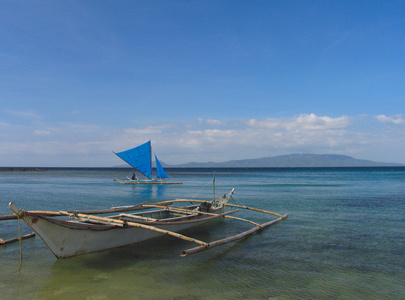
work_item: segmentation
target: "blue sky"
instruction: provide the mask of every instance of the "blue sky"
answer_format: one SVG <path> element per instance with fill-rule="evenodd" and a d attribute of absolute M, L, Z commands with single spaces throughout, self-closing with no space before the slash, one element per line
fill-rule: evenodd
<path fill-rule="evenodd" d="M 151 140 L 155 151 L 163 162 L 171 164 L 267 157 L 291 153 L 342 154 L 375 161 L 405 163 L 405 5 L 404 1 L 85 1 L 16 1 L 0 0 L 0 166 L 110 167 L 122 163 L 111 151 L 119 152 Z"/>

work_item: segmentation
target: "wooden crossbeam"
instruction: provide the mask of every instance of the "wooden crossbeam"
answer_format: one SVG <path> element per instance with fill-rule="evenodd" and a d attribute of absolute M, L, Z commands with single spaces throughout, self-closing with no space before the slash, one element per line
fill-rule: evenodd
<path fill-rule="evenodd" d="M 146 203 L 146 202 L 143 203 L 131 206 L 129 206 L 113 207 L 109 209 L 97 210 L 75 211 L 67 211 L 70 213 L 75 213 L 94 214 L 103 214 L 115 212 L 131 211 L 136 210 L 142 209 L 142 205 Z M 27 213 L 31 213 L 40 215 L 49 216 L 61 216 L 61 212 L 43 211 L 27 211 Z M 11 215 L 1 215 L 0 217 L 0 221 L 7 220 L 18 219 L 17 215 L 13 214 Z"/>
<path fill-rule="evenodd" d="M 284 216 L 277 213 L 271 212 L 269 211 L 246 206 L 233 204 L 226 203 L 225 206 L 235 207 L 245 209 L 254 211 L 259 212 L 270 214 L 277 216 L 281 218 L 284 218 Z"/>
<path fill-rule="evenodd" d="M 157 221 L 157 219 L 149 217 L 145 217 L 137 215 L 129 214 L 120 214 L 119 217 L 124 217 L 129 218 L 142 220 L 147 221 Z"/>
<path fill-rule="evenodd" d="M 90 220 L 98 220 L 108 222 L 112 225 L 113 224 L 120 224 L 144 229 L 153 231 L 172 236 L 191 242 L 198 244 L 204 247 L 207 243 L 187 236 L 174 232 L 167 230 L 162 229 L 152 226 L 138 223 L 119 220 L 105 217 L 100 217 L 91 215 L 79 214 L 74 214 L 75 217 L 84 218 L 86 218 Z M 63 215 L 65 215 L 69 216 L 73 215 L 68 212 L 62 211 L 59 212 Z"/>

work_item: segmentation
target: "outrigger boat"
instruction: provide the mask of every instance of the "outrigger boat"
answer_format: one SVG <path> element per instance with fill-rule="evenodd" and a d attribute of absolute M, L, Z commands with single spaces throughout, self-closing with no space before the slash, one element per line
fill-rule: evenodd
<path fill-rule="evenodd" d="M 156 176 L 154 179 L 152 176 L 152 152 L 151 141 L 149 141 L 137 147 L 122 152 L 114 153 L 120 158 L 135 169 L 135 171 L 131 177 L 131 178 L 127 176 L 125 179 L 113 179 L 119 183 L 130 184 L 181 184 L 181 182 L 168 182 L 168 176 L 156 155 L 155 154 L 156 172 Z M 136 173 L 137 170 L 146 179 L 139 179 Z"/>
<path fill-rule="evenodd" d="M 139 205 L 114 208 L 104 210 L 82 211 L 61 211 L 57 212 L 39 211 L 25 211 L 17 207 L 14 203 L 10 202 L 9 206 L 16 218 L 23 219 L 41 238 L 57 258 L 66 258 L 93 252 L 127 245 L 164 235 L 168 235 L 197 244 L 196 247 L 182 251 L 181 257 L 205 250 L 240 239 L 286 218 L 287 214 L 283 215 L 259 209 L 228 203 L 234 192 L 233 188 L 230 193 L 219 198 L 209 201 L 189 199 L 180 199 L 152 204 L 143 203 Z M 218 218 L 226 218 L 250 223 L 255 227 L 236 235 L 212 242 L 205 242 L 178 232 Z M 262 224 L 230 215 L 239 211 L 239 209 L 245 209 L 277 216 L 278 218 Z M 114 214 L 107 217 L 97 216 L 106 213 Z M 238 208 L 234 210 L 226 211 L 226 207 Z M 184 205 L 174 206 L 181 203 Z"/>

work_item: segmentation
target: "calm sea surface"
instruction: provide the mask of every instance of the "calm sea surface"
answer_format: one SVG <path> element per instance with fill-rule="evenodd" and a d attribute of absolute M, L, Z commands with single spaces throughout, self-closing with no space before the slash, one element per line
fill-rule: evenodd
<path fill-rule="evenodd" d="M 168 236 L 133 245 L 62 260 L 56 259 L 39 237 L 23 241 L 23 266 L 19 273 L 20 252 L 19 243 L 0 246 L 0 299 L 280 299 L 405 299 L 405 168 L 344 168 L 340 169 L 216 169 L 216 193 L 218 197 L 235 187 L 235 203 L 251 206 L 289 215 L 286 220 L 248 238 L 183 258 L 179 255 L 182 250 L 195 246 Z M 130 169 L 59 169 L 42 172 L 0 173 L 0 214 L 9 214 L 8 202 L 12 201 L 25 210 L 58 210 L 103 208 L 179 198 L 212 199 L 213 169 L 167 169 L 172 181 L 182 181 L 183 185 L 137 186 L 118 184 L 112 180 L 130 175 Z M 205 241 L 211 241 L 252 228 L 235 221 L 223 220 L 205 225 L 187 233 Z M 0 238 L 7 239 L 18 236 L 18 221 L 0 221 Z M 268 216 L 243 211 L 238 215 L 262 222 L 269 220 Z M 22 234 L 33 232 L 22 222 Z"/>

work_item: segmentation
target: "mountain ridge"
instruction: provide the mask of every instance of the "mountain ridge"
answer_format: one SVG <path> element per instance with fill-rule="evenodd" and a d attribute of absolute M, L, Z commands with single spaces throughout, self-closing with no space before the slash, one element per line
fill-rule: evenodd
<path fill-rule="evenodd" d="M 404 166 L 404 165 L 396 163 L 389 163 L 375 162 L 370 160 L 358 159 L 349 156 L 336 154 L 289 154 L 287 155 L 283 155 L 253 159 L 232 160 L 223 162 L 205 162 L 201 163 L 195 162 L 190 162 L 185 164 L 171 165 L 161 162 L 164 167 L 173 168 L 210 168 L 214 167 L 233 168 L 281 168 L 308 167 L 353 167 Z"/>

